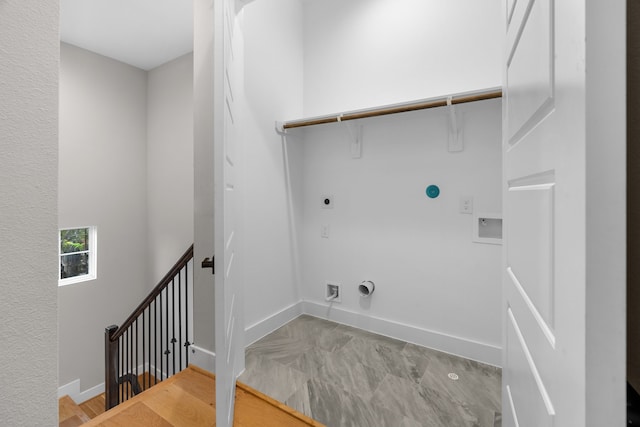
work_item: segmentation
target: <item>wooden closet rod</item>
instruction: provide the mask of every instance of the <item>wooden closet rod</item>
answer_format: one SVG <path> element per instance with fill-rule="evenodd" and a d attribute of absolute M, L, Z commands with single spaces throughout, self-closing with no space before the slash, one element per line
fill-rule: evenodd
<path fill-rule="evenodd" d="M 353 120 L 386 115 L 413 111 L 439 107 L 447 106 L 449 98 L 451 98 L 451 105 L 493 99 L 502 97 L 502 91 L 498 88 L 493 88 L 488 90 L 458 95 L 421 100 L 408 103 L 382 107 L 373 109 L 350 112 L 337 115 L 328 116 L 290 121 L 282 123 L 283 130 L 323 124 Z"/>

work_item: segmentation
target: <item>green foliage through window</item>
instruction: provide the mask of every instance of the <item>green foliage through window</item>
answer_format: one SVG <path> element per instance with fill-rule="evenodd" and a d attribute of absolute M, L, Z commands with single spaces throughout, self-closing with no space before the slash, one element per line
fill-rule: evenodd
<path fill-rule="evenodd" d="M 60 279 L 65 279 L 91 274 L 92 259 L 96 255 L 92 252 L 92 244 L 91 240 L 95 234 L 95 229 L 91 227 L 67 229 L 60 230 Z"/>

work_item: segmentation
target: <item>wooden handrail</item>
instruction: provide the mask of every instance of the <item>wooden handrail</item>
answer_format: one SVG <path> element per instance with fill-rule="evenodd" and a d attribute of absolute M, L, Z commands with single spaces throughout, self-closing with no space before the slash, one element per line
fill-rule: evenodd
<path fill-rule="evenodd" d="M 193 243 L 189 248 L 163 278 L 125 321 L 116 331 L 110 334 L 110 340 L 115 341 L 123 335 L 124 333 L 144 311 L 172 281 L 175 276 L 184 268 L 193 257 Z"/>

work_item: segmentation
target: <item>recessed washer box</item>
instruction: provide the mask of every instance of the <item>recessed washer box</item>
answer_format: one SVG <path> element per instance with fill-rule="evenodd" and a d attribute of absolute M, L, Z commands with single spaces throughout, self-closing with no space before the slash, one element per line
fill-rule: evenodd
<path fill-rule="evenodd" d="M 473 219 L 473 241 L 478 243 L 497 244 L 502 244 L 503 223 L 501 214 L 491 213 L 475 213 Z"/>

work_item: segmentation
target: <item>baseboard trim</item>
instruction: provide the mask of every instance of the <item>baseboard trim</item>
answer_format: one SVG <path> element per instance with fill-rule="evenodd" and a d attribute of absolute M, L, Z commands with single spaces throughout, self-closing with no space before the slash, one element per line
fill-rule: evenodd
<path fill-rule="evenodd" d="M 476 341 L 368 315 L 309 301 L 301 301 L 291 305 L 272 315 L 245 328 L 245 340 L 247 347 L 302 314 L 310 315 L 416 344 L 491 365 L 501 367 L 502 349 L 497 346 Z M 68 394 L 76 403 L 81 403 L 94 397 L 104 392 L 104 382 L 80 393 L 80 380 L 75 380 L 58 388 L 58 398 Z M 192 344 L 190 362 L 199 367 L 215 374 L 215 353 Z"/>
<path fill-rule="evenodd" d="M 72 397 L 76 403 L 82 403 L 105 392 L 105 383 L 101 383 L 97 385 L 82 392 L 77 395 L 77 398 L 73 396 Z"/>
<path fill-rule="evenodd" d="M 255 323 L 245 329 L 245 340 L 246 346 L 250 345 L 272 332 L 294 319 L 303 314 L 302 306 L 302 301 L 299 301 L 262 320 Z"/>
<path fill-rule="evenodd" d="M 68 395 L 73 398 L 74 395 L 78 395 L 80 392 L 80 381 L 81 380 L 77 379 L 73 381 L 58 388 L 58 399 L 66 395 Z"/>
<path fill-rule="evenodd" d="M 80 381 L 81 380 L 77 379 L 73 381 L 58 388 L 58 399 L 66 395 L 68 395 L 78 404 L 82 403 L 90 399 L 99 395 L 105 391 L 104 383 L 101 383 L 84 391 L 80 392 Z"/>
<path fill-rule="evenodd" d="M 385 319 L 359 313 L 310 301 L 302 301 L 302 313 L 343 324 L 394 338 L 487 364 L 500 367 L 502 358 L 502 349 L 497 346 L 434 331 Z"/>
<path fill-rule="evenodd" d="M 200 368 L 210 372 L 211 373 L 215 373 L 215 353 L 209 350 L 193 345 L 190 348 L 191 353 L 190 360 L 190 364 L 194 364 Z"/>

